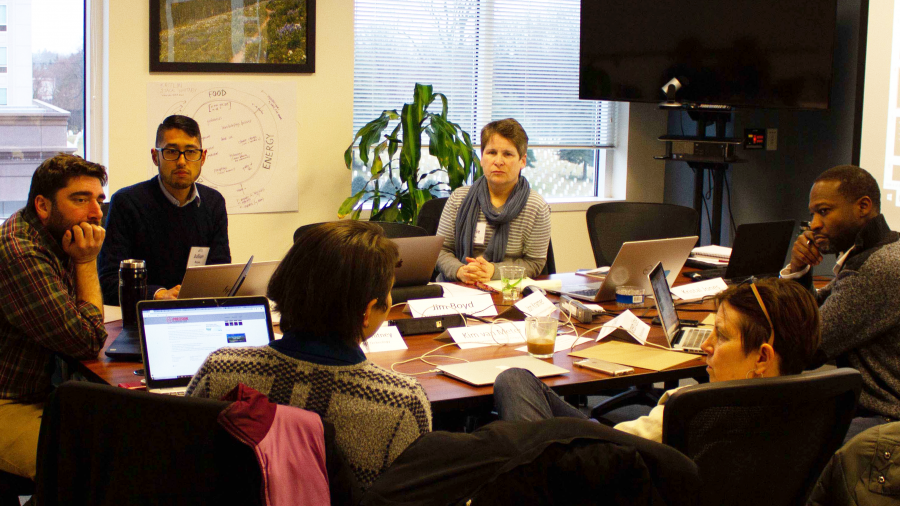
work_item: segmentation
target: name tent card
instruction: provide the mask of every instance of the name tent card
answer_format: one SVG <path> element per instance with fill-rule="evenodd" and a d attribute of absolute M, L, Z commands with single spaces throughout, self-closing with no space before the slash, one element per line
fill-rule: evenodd
<path fill-rule="evenodd" d="M 525 344 L 525 322 L 511 322 L 499 324 L 487 324 L 468 327 L 457 327 L 448 329 L 449 334 L 458 345 L 460 349 L 468 349 L 489 346 L 498 346 L 510 344 Z"/>
<path fill-rule="evenodd" d="M 622 313 L 605 324 L 600 330 L 596 339 L 598 342 L 608 336 L 613 335 L 621 336 L 624 334 L 638 341 L 641 345 L 645 344 L 651 327 L 638 319 L 629 309 Z"/>
<path fill-rule="evenodd" d="M 485 293 L 476 295 L 459 297 L 449 297 L 409 300 L 407 304 L 414 318 L 448 315 L 453 314 L 462 314 L 482 317 L 489 316 L 494 316 L 498 314 L 490 294 Z"/>

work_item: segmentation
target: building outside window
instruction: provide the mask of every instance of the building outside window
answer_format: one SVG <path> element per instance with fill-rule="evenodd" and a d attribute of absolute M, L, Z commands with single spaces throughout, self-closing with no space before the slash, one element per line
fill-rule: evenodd
<path fill-rule="evenodd" d="M 84 26 L 84 3 L 70 0 L 20 0 L 0 6 L 0 38 L 0 68 L 5 67 L 6 73 L 0 72 L 0 221 L 25 206 L 33 172 L 42 161 L 61 152 L 83 155 L 85 115 Z"/>
<path fill-rule="evenodd" d="M 533 187 L 547 199 L 576 199 L 614 196 L 606 184 L 613 159 L 610 151 L 616 147 L 616 103 L 578 100 L 580 0 L 355 0 L 354 133 L 386 109 L 399 109 L 402 104 L 411 101 L 414 83 L 431 84 L 448 98 L 450 119 L 472 135 L 473 142 L 480 143 L 479 130 L 490 121 L 510 117 L 520 120 L 529 135 L 528 168 L 523 172 Z M 369 175 L 359 161 L 352 175 L 352 192 L 358 191 Z M 439 166 L 423 146 L 422 165 L 427 172 Z"/>

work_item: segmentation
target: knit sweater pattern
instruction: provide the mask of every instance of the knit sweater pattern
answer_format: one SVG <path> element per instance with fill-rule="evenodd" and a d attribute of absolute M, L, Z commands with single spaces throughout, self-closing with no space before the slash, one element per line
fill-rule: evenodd
<path fill-rule="evenodd" d="M 187 395 L 219 399 L 241 382 L 258 391 L 275 403 L 294 406 L 315 412 L 335 427 L 337 445 L 344 453 L 361 487 L 367 489 L 405 448 L 421 435 L 430 432 L 432 421 L 430 404 L 422 387 L 415 380 L 384 369 L 368 361 L 348 366 L 334 366 L 320 365 L 293 358 L 266 346 L 251 348 L 223 348 L 211 354 L 189 384 Z"/>

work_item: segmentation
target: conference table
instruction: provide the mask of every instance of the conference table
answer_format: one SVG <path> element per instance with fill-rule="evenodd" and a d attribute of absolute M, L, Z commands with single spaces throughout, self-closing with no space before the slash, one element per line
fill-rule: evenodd
<path fill-rule="evenodd" d="M 554 353 L 552 363 L 571 372 L 542 380 L 560 395 L 594 395 L 601 391 L 662 382 L 676 382 L 681 379 L 705 376 L 705 359 L 701 356 L 683 364 L 660 371 L 635 368 L 635 373 L 616 377 L 572 365 L 580 358 L 568 356 L 569 350 Z M 475 411 L 491 407 L 493 401 L 491 386 L 475 387 L 437 372 L 428 372 L 435 367 L 420 361 L 394 366 L 396 371 L 414 375 L 423 387 L 431 403 L 435 415 Z M 107 323 L 108 339 L 97 359 L 74 362 L 75 369 L 91 381 L 114 385 L 139 381 L 134 372 L 142 367 L 142 363 L 110 359 L 104 353 L 123 327 L 119 320 Z M 424 334 L 404 337 L 408 350 L 369 353 L 368 359 L 389 370 L 393 364 L 418 357 L 449 342 L 439 334 Z M 456 346 L 447 346 L 428 356 L 430 361 L 442 364 L 460 363 L 450 359 L 440 359 L 439 354 L 472 361 L 493 359 L 524 354 L 514 349 L 523 344 L 513 346 L 492 346 L 470 349 L 461 349 Z M 701 320 L 714 311 L 713 302 L 707 301 L 700 304 L 676 306 L 682 318 Z M 595 337 L 598 330 L 589 330 L 610 320 L 612 316 L 595 317 L 590 325 L 571 320 L 580 333 L 587 331 L 584 337 Z M 651 317 L 657 314 L 651 298 L 643 306 L 629 308 L 638 317 Z M 586 283 L 592 280 L 573 273 L 550 275 L 566 284 Z M 666 341 L 662 328 L 658 325 L 651 325 L 648 342 L 664 345 Z M 391 309 L 388 319 L 410 318 L 401 305 Z M 502 298 L 498 292 L 492 295 L 499 313 L 509 307 L 502 304 Z M 623 310 L 614 301 L 600 304 L 607 310 L 617 312 Z M 580 350 L 597 344 L 592 340 L 573 349 Z M 682 273 L 675 285 L 690 282 Z M 681 314 L 683 308 L 689 308 L 690 314 Z M 551 300 L 556 300 L 556 296 L 548 295 Z"/>

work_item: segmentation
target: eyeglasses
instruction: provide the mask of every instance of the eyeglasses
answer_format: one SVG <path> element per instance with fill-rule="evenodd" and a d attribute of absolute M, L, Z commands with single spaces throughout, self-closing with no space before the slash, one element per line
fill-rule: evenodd
<path fill-rule="evenodd" d="M 200 149 L 189 149 L 182 151 L 172 148 L 161 148 L 163 149 L 156 148 L 161 154 L 164 160 L 171 161 L 177 161 L 182 154 L 186 161 L 198 161 L 201 159 L 203 151 Z"/>
<path fill-rule="evenodd" d="M 768 341 L 768 345 L 774 345 L 774 327 L 771 320 L 768 312 L 759 293 L 755 283 L 751 283 L 751 288 L 763 312 L 770 327 L 771 331 Z"/>

